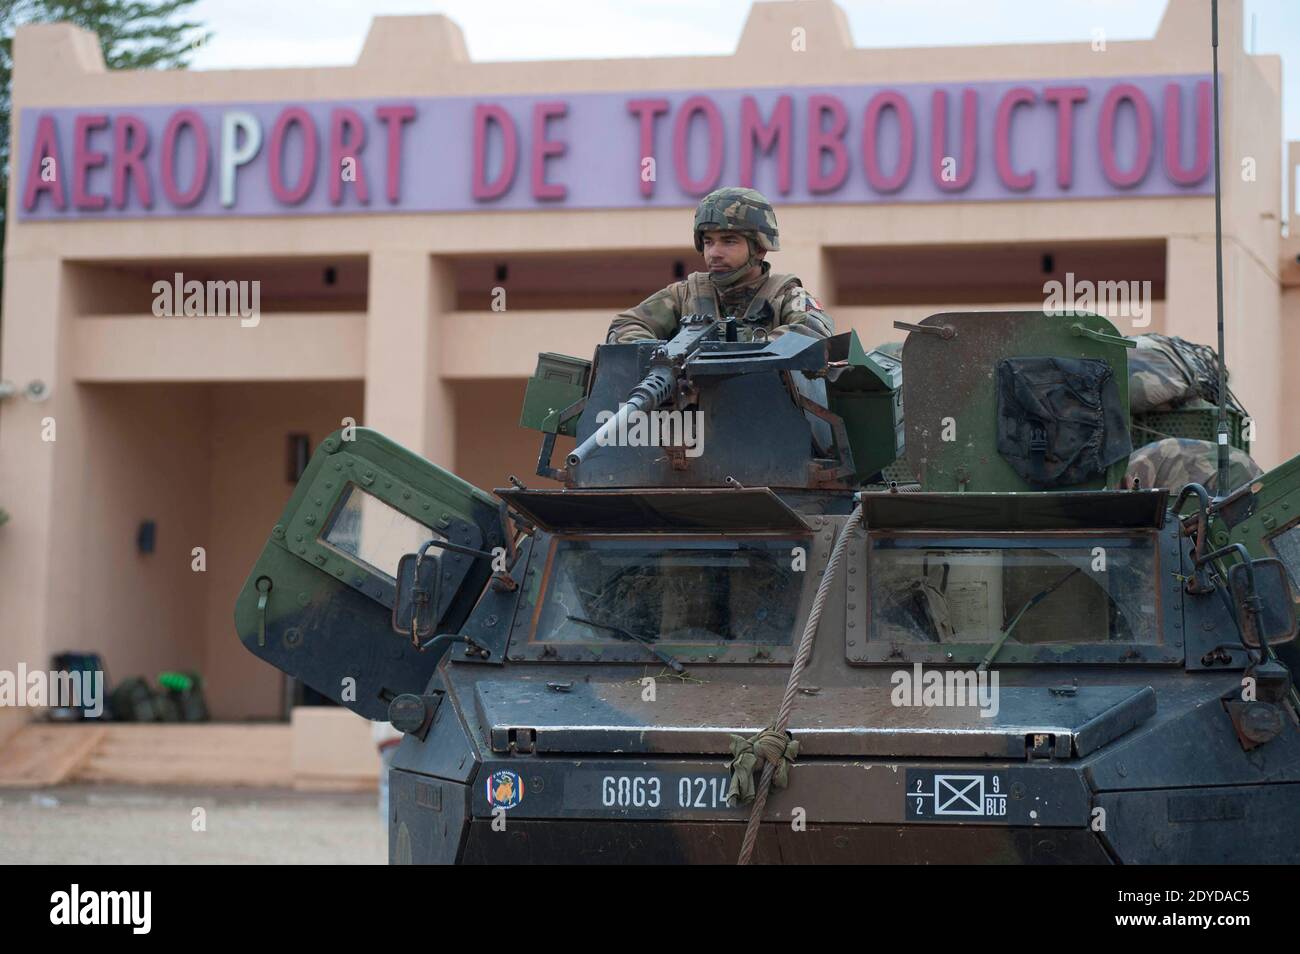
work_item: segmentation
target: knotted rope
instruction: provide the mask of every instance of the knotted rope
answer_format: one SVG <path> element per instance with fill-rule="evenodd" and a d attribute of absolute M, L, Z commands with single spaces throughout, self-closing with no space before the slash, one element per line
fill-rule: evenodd
<path fill-rule="evenodd" d="M 800 677 L 811 655 L 821 614 L 851 531 L 861 524 L 863 506 L 859 502 L 841 530 L 823 574 L 796 654 L 776 722 L 750 739 L 732 736 L 732 778 L 729 790 L 729 805 L 733 794 L 745 802 L 744 793 L 753 790 L 752 772 L 758 761 L 763 761 L 763 772 L 753 797 L 753 805 L 738 860 L 738 865 L 748 865 L 752 856 L 769 790 L 775 779 L 778 788 L 785 788 L 788 783 L 789 765 L 798 752 L 798 744 L 787 732 Z"/>

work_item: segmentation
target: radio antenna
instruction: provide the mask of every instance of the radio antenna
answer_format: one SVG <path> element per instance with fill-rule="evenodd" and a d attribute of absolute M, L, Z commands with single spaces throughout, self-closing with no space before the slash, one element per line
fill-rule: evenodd
<path fill-rule="evenodd" d="M 1228 435 L 1225 343 L 1222 244 L 1220 153 L 1218 38 L 1218 0 L 1211 0 L 1212 22 L 1214 162 L 1215 233 L 1218 354 L 1217 472 L 1216 496 L 1223 496 L 1228 492 L 1229 452 Z"/>

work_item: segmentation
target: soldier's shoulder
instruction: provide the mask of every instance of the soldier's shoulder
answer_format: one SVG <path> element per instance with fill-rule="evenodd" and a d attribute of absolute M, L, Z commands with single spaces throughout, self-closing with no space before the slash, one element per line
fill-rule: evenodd
<path fill-rule="evenodd" d="M 686 299 L 688 287 L 688 281 L 675 281 L 648 296 L 641 304 L 645 305 L 663 303 L 679 303 Z"/>
<path fill-rule="evenodd" d="M 821 312 L 825 311 L 824 305 L 815 294 L 803 286 L 801 280 L 796 276 L 791 276 L 778 288 L 777 297 L 796 311 Z"/>

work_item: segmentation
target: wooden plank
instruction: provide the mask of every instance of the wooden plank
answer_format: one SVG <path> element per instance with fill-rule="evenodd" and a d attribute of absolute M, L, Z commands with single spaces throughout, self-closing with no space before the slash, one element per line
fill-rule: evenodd
<path fill-rule="evenodd" d="M 380 761 L 370 722 L 347 709 L 332 707 L 300 707 L 293 708 L 291 716 L 292 734 L 292 768 L 296 786 L 297 780 L 318 779 L 325 785 L 331 780 L 353 780 L 363 790 L 376 787 Z"/>
<path fill-rule="evenodd" d="M 35 711 L 26 707 L 0 706 L 0 752 L 2 752 L 6 742 L 23 727 L 35 719 Z"/>
<path fill-rule="evenodd" d="M 293 781 L 293 788 L 298 791 L 311 792 L 376 792 L 378 788 L 378 778 L 338 777 L 302 775 L 295 775 Z"/>
<path fill-rule="evenodd" d="M 258 786 L 265 787 L 288 787 L 292 784 L 291 761 L 291 735 L 289 725 L 157 724 L 118 724 L 110 727 L 103 741 L 75 777 L 76 781 L 128 784 Z"/>
<path fill-rule="evenodd" d="M 294 735 L 290 725 L 198 724 L 151 724 L 55 725 L 25 724 L 0 747 L 0 787 L 39 787 L 71 782 L 152 785 L 215 785 L 294 788 L 296 781 Z M 368 738 L 368 723 L 344 711 L 348 719 L 310 717 L 301 776 L 303 790 L 336 791 L 365 791 L 375 788 L 379 760 Z M 327 748 L 333 731 L 335 743 L 343 742 L 333 754 Z"/>
<path fill-rule="evenodd" d="M 70 725 L 28 724 L 14 733 L 0 750 L 0 787 L 40 787 L 54 785 L 71 780 L 106 737 L 106 727 L 95 725 Z"/>

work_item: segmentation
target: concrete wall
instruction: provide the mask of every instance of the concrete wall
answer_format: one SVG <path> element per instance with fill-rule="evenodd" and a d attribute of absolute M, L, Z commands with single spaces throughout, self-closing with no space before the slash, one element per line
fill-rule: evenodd
<path fill-rule="evenodd" d="M 76 516 L 68 523 L 77 530 L 78 547 L 62 554 L 53 570 L 58 591 L 75 612 L 76 626 L 47 634 L 47 651 L 52 653 L 67 649 L 94 649 L 105 655 L 110 681 L 137 674 L 152 678 L 162 669 L 201 669 L 204 652 L 203 616 L 206 593 L 203 574 L 192 571 L 191 549 L 205 544 L 213 521 L 208 476 L 212 467 L 209 392 L 204 385 L 78 385 L 85 417 L 84 460 L 74 496 L 59 505 Z M 137 531 L 142 520 L 155 521 L 155 552 L 137 552 Z"/>
<path fill-rule="evenodd" d="M 453 388 L 455 414 L 462 425 L 457 429 L 454 459 L 456 473 L 479 488 L 487 490 L 509 486 L 508 476 L 512 474 L 529 486 L 552 486 L 551 482 L 534 475 L 543 434 L 520 428 L 518 422 L 524 394 L 524 382 L 517 379 L 486 381 L 458 381 Z M 552 460 L 553 466 L 561 466 L 564 456 L 575 444 L 571 438 L 558 438 Z"/>

